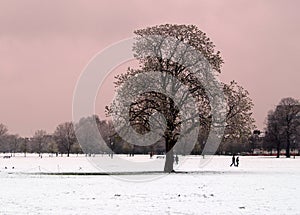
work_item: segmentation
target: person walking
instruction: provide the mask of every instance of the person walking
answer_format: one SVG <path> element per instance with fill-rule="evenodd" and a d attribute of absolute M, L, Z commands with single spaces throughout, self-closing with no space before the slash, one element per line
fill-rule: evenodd
<path fill-rule="evenodd" d="M 236 162 L 235 164 L 236 161 L 234 153 L 232 157 L 232 162 L 230 166 L 231 168 L 233 165 L 236 166 Z"/>
<path fill-rule="evenodd" d="M 176 153 L 175 160 L 176 165 L 178 165 L 179 159 L 178 155 Z"/>
<path fill-rule="evenodd" d="M 234 166 L 238 167 L 239 165 L 239 155 L 236 159 L 236 165 Z"/>
<path fill-rule="evenodd" d="M 151 151 L 150 154 L 150 159 L 152 159 L 154 153 Z"/>

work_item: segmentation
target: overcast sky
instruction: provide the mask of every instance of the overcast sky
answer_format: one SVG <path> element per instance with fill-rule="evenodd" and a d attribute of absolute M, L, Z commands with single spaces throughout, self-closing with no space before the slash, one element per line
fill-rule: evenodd
<path fill-rule="evenodd" d="M 195 24 L 210 37 L 220 51 L 225 61 L 222 71 L 221 80 L 227 82 L 235 80 L 248 90 L 255 105 L 253 110 L 258 128 L 263 129 L 267 112 L 275 106 L 281 98 L 289 96 L 299 98 L 300 74 L 300 66 L 299 61 L 300 45 L 299 41 L 300 35 L 299 15 L 300 1 L 294 0 L 284 1 L 268 0 L 244 1 L 240 0 L 174 1 L 122 1 L 50 0 L 46 1 L 36 0 L 0 0 L 0 122 L 7 125 L 11 133 L 17 133 L 21 135 L 32 135 L 36 129 L 44 129 L 51 133 L 59 123 L 72 120 L 72 96 L 77 81 L 84 67 L 95 54 L 111 44 L 123 39 L 133 36 L 132 32 L 136 29 L 164 23 Z M 99 97 L 105 97 L 106 90 L 99 91 Z"/>

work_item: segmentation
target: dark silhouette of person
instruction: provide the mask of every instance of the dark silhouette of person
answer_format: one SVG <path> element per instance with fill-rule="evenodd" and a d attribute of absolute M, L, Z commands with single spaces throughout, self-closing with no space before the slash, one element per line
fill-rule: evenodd
<path fill-rule="evenodd" d="M 235 156 L 234 154 L 232 157 L 232 162 L 230 166 L 230 167 L 234 165 L 235 167 L 236 165 L 235 161 L 236 162 Z"/>
<path fill-rule="evenodd" d="M 151 151 L 150 154 L 150 159 L 152 159 L 154 153 Z"/>
<path fill-rule="evenodd" d="M 179 159 L 178 155 L 176 153 L 175 159 L 176 165 L 178 165 Z"/>
<path fill-rule="evenodd" d="M 239 165 L 239 157 L 237 157 L 236 160 L 236 165 L 234 166 L 238 167 Z"/>

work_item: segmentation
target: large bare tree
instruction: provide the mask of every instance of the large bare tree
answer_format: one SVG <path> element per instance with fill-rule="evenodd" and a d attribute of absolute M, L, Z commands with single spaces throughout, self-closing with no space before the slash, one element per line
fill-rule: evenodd
<path fill-rule="evenodd" d="M 220 73 L 223 62 L 219 52 L 215 50 L 215 46 L 206 35 L 194 25 L 175 25 L 165 24 L 135 31 L 136 41 L 133 48 L 135 56 L 139 63 L 139 68 L 135 69 L 129 68 L 127 72 L 116 77 L 116 83 L 118 95 L 111 106 L 107 108 L 108 113 L 121 124 L 120 128 L 116 128 L 122 137 L 134 136 L 135 132 L 145 136 L 141 139 L 145 142 L 158 141 L 157 136 L 151 136 L 152 131 L 165 140 L 166 158 L 164 172 L 173 172 L 173 149 L 177 147 L 176 142 L 185 142 L 185 147 L 178 147 L 176 151 L 180 150 L 184 153 L 194 148 L 193 136 L 198 137 L 199 130 L 208 130 L 219 127 L 225 127 L 226 116 L 228 120 L 227 129 L 232 137 L 236 129 L 251 127 L 253 121 L 251 114 L 252 102 L 247 93 L 233 81 L 230 85 L 220 84 L 215 77 Z M 222 139 L 222 132 L 216 132 L 215 136 Z M 206 153 L 214 153 L 213 150 L 206 149 Z M 231 105 L 220 104 L 225 101 Z M 123 108 L 129 103 L 129 109 Z M 130 139 L 139 142 L 138 138 Z M 221 117 L 225 115 L 225 122 Z M 130 123 L 121 123 L 128 120 Z"/>

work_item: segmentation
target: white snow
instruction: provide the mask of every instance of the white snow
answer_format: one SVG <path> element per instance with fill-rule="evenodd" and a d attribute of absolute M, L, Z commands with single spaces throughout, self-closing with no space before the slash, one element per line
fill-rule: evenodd
<path fill-rule="evenodd" d="M 0 214 L 300 214 L 300 209 L 298 205 L 300 198 L 300 158 L 293 159 L 262 157 L 240 157 L 240 167 L 229 167 L 232 158 L 228 156 L 201 157 L 197 156 L 180 156 L 179 165 L 175 165 L 177 171 L 183 171 L 183 173 L 171 174 L 146 173 L 145 175 L 116 175 L 112 176 L 100 175 L 81 176 L 77 175 L 51 175 L 29 174 L 27 173 L 68 172 L 97 172 L 101 171 L 118 172 L 132 172 L 125 160 L 144 165 L 137 165 L 136 171 L 154 171 L 161 170 L 165 159 L 151 159 L 145 155 L 136 155 L 132 158 L 125 155 L 116 156 L 112 159 L 106 155 L 88 159 L 84 156 L 58 157 L 50 157 L 44 154 L 42 159 L 35 155 L 28 154 L 25 159 L 22 154 L 5 160 L 0 155 Z M 96 168 L 100 161 L 102 170 Z M 148 169 L 141 169 L 147 165 Z"/>

